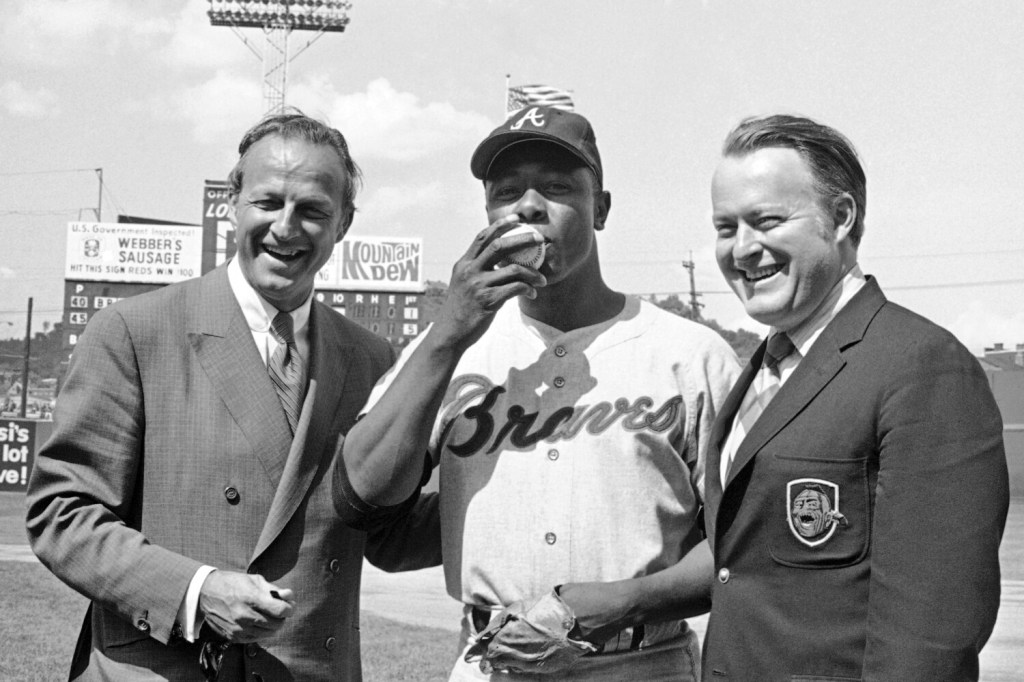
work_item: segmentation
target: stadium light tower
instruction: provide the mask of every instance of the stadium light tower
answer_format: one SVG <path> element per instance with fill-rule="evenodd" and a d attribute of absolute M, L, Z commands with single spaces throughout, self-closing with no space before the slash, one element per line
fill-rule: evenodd
<path fill-rule="evenodd" d="M 208 15 L 212 26 L 228 26 L 263 63 L 263 96 L 267 114 L 282 112 L 285 106 L 288 66 L 291 61 L 327 32 L 343 32 L 350 21 L 347 13 L 351 8 L 351 2 L 331 0 L 208 0 L 210 5 Z M 314 35 L 296 52 L 289 54 L 289 36 L 293 30 L 316 31 Z M 245 27 L 262 29 L 265 37 L 262 53 L 239 30 Z"/>

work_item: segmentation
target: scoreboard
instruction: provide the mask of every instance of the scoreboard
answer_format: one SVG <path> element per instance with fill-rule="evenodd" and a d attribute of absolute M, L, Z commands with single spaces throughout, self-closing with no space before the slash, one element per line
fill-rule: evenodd
<path fill-rule="evenodd" d="M 401 347 L 407 344 L 421 331 L 421 304 L 423 296 L 415 293 L 407 294 L 385 291 L 358 291 L 318 290 L 316 294 L 317 299 L 361 326 L 376 334 L 385 338 L 396 347 Z"/>
<path fill-rule="evenodd" d="M 143 283 L 109 282 L 66 280 L 64 288 L 64 306 L 63 347 L 67 354 L 63 360 L 68 360 L 71 352 L 92 316 L 99 310 L 113 304 L 118 300 L 161 288 L 163 284 Z"/>

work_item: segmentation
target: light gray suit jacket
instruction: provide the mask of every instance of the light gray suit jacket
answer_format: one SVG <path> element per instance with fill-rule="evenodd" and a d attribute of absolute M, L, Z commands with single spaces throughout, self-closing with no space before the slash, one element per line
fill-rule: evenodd
<path fill-rule="evenodd" d="M 198 645 L 185 643 L 173 625 L 189 582 L 200 565 L 258 574 L 296 593 L 297 608 L 282 630 L 260 646 L 231 647 L 220 680 L 360 680 L 358 586 L 367 533 L 349 529 L 338 520 L 332 502 L 333 467 L 340 464 L 340 445 L 375 381 L 393 363 L 393 350 L 383 341 L 314 300 L 311 312 L 309 386 L 294 438 L 223 267 L 205 276 L 121 302 L 96 314 L 77 344 L 56 411 L 54 433 L 38 455 L 28 496 L 27 526 L 33 550 L 51 571 L 92 601 L 72 666 L 72 679 L 199 680 Z M 373 535 L 398 549 L 373 552 L 397 569 L 440 563 L 432 498 L 417 503 L 423 514 L 403 517 Z M 411 537 L 420 551 L 403 559 L 402 549 Z"/>

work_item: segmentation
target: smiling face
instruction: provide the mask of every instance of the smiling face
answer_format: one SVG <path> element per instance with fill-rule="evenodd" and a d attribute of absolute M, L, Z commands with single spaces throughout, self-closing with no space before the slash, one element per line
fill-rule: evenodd
<path fill-rule="evenodd" d="M 245 278 L 260 295 L 280 311 L 291 311 L 303 303 L 313 288 L 315 275 L 328 260 L 336 243 L 343 237 L 351 220 L 352 208 L 344 204 L 344 190 L 348 181 L 337 152 L 331 146 L 314 144 L 302 139 L 270 135 L 254 143 L 243 160 L 243 180 L 239 193 L 232 198 L 233 214 L 231 219 L 236 229 L 237 255 Z"/>
<path fill-rule="evenodd" d="M 795 149 L 770 146 L 739 156 L 726 156 L 719 164 L 712 182 L 713 221 L 717 232 L 716 257 L 722 273 L 753 319 L 782 331 L 789 331 L 809 318 L 856 260 L 855 250 L 848 237 L 855 209 L 849 195 L 844 194 L 833 207 L 825 207 L 815 187 L 811 170 Z"/>
<path fill-rule="evenodd" d="M 551 286 L 580 273 L 596 273 L 597 257 L 595 230 L 602 230 L 610 205 L 610 194 L 599 189 L 595 175 L 579 159 L 557 145 L 545 142 L 525 142 L 513 146 L 495 159 L 485 181 L 486 208 L 489 222 L 517 213 L 522 223 L 533 225 L 543 236 L 547 245 L 545 260 L 540 269 Z"/>

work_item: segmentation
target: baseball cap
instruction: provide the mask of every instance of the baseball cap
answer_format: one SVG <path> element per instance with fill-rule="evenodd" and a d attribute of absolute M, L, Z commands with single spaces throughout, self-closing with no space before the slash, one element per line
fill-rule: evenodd
<path fill-rule="evenodd" d="M 588 120 L 581 115 L 569 111 L 541 106 L 523 108 L 511 116 L 501 125 L 496 128 L 479 144 L 471 159 L 471 171 L 477 179 L 484 180 L 496 157 L 513 145 L 525 141 L 545 141 L 559 145 L 578 158 L 595 173 L 599 184 L 603 185 L 603 175 L 600 157 L 596 144 L 596 136 Z"/>

